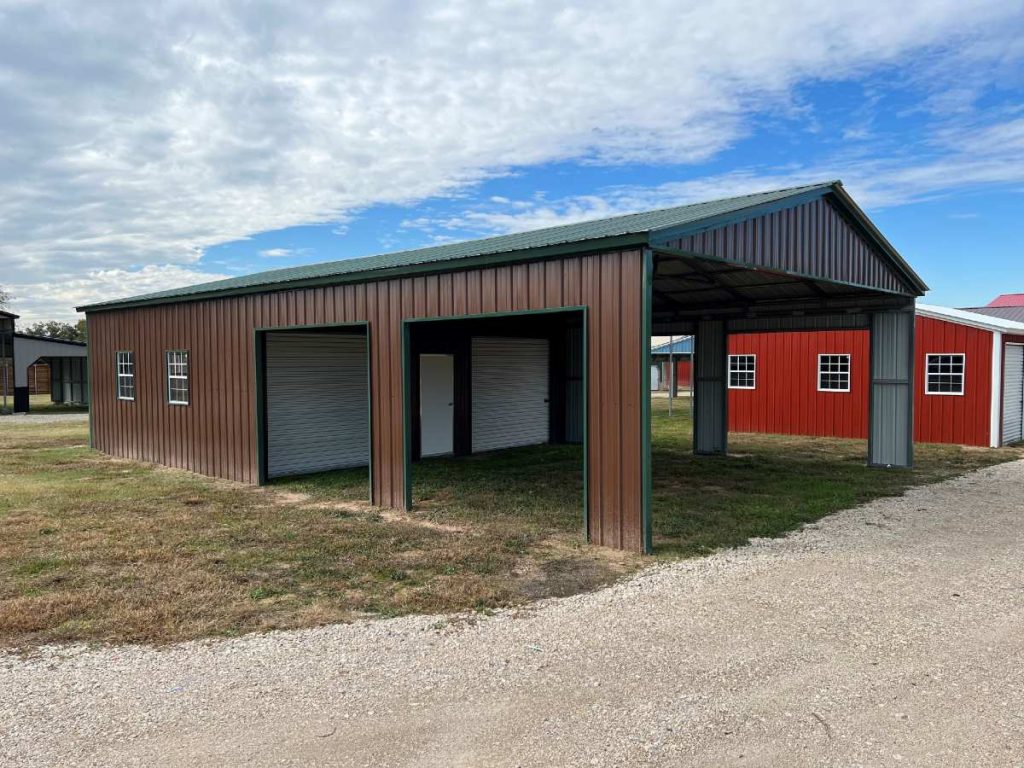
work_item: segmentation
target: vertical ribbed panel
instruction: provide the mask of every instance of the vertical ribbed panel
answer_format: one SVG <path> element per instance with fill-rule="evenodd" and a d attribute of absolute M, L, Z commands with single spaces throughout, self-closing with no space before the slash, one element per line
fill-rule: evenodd
<path fill-rule="evenodd" d="M 404 397 L 402 336 L 403 320 L 579 306 L 588 307 L 588 473 L 589 537 L 596 543 L 636 550 L 643 548 L 641 445 L 642 397 L 639 372 L 643 357 L 642 326 L 643 256 L 635 250 L 386 280 L 89 313 L 90 344 L 95 368 L 93 415 L 95 447 L 113 455 L 156 462 L 242 482 L 258 483 L 256 420 L 254 329 L 368 321 L 371 366 L 372 498 L 376 505 L 401 508 L 406 504 Z M 163 353 L 169 349 L 190 350 L 193 401 L 187 406 L 168 406 L 164 398 Z M 116 349 L 136 351 L 137 401 L 129 402 L 116 399 L 113 362 Z"/>
<path fill-rule="evenodd" d="M 566 341 L 566 409 L 565 440 L 570 443 L 581 443 L 584 437 L 583 430 L 584 423 L 583 360 L 583 337 L 582 328 L 573 327 L 568 329 Z"/>
<path fill-rule="evenodd" d="M 549 438 L 549 344 L 548 339 L 476 337 L 472 339 L 471 377 L 472 429 L 472 451 L 477 452 L 546 443 Z"/>
<path fill-rule="evenodd" d="M 1003 412 L 1002 443 L 1005 445 L 1021 441 L 1024 437 L 1024 346 L 1016 345 L 1006 345 L 1004 361 Z"/>
<path fill-rule="evenodd" d="M 696 335 L 694 383 L 694 451 L 699 454 L 721 454 L 727 451 L 727 392 L 726 388 L 727 336 L 724 321 L 700 321 Z"/>
<path fill-rule="evenodd" d="M 826 198 L 816 200 L 671 240 L 667 245 L 681 250 L 713 256 L 727 261 L 812 277 L 816 277 L 903 294 L 909 293 L 903 279 L 886 256 Z"/>
<path fill-rule="evenodd" d="M 50 384 L 51 390 L 51 401 L 59 403 L 74 403 L 89 404 L 89 388 L 86 358 L 61 357 L 63 358 L 52 358 L 50 362 L 51 376 Z"/>
<path fill-rule="evenodd" d="M 270 478 L 365 465 L 369 464 L 369 438 L 367 344 L 365 334 L 287 333 L 267 333 L 265 358 L 266 372 L 267 473 Z"/>
<path fill-rule="evenodd" d="M 910 467 L 913 462 L 913 395 L 912 390 L 914 335 L 914 315 L 912 311 L 884 312 L 873 314 L 871 320 L 871 397 L 869 411 L 869 464 L 876 466 Z"/>

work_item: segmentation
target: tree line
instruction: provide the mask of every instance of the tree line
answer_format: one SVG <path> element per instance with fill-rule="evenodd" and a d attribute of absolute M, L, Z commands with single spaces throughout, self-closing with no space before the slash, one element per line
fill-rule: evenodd
<path fill-rule="evenodd" d="M 87 329 L 85 319 L 81 319 L 74 324 L 60 321 L 44 321 L 35 323 L 22 328 L 21 332 L 29 335 L 46 337 L 70 341 L 87 341 Z M 13 299 L 11 292 L 0 285 L 0 310 L 7 309 Z"/>

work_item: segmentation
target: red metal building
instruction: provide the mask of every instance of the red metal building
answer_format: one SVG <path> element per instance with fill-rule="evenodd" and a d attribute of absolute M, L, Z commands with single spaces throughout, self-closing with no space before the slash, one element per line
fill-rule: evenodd
<path fill-rule="evenodd" d="M 1024 324 L 967 311 L 918 304 L 915 327 L 914 378 L 914 441 L 998 447 L 1024 438 Z M 863 330 L 736 334 L 729 337 L 729 430 L 864 439 L 868 433 L 870 338 Z"/>

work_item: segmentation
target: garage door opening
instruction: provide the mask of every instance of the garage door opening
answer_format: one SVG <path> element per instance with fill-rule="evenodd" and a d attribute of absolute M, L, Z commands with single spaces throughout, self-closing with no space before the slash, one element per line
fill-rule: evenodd
<path fill-rule="evenodd" d="M 1005 346 L 1004 360 L 1002 445 L 1011 445 L 1024 440 L 1024 345 L 1012 343 Z"/>
<path fill-rule="evenodd" d="M 257 333 L 258 404 L 260 424 L 260 457 L 261 481 L 354 468 L 367 468 L 358 481 L 368 483 L 370 458 L 370 430 L 368 337 L 365 324 L 290 330 L 264 330 Z"/>
<path fill-rule="evenodd" d="M 407 322 L 406 373 L 409 393 L 406 406 L 411 505 L 420 512 L 436 506 L 485 513 L 536 516 L 538 523 L 570 528 L 576 536 L 584 516 L 585 394 L 584 314 L 582 310 L 558 310 L 507 315 L 491 315 L 455 320 L 421 320 Z"/>

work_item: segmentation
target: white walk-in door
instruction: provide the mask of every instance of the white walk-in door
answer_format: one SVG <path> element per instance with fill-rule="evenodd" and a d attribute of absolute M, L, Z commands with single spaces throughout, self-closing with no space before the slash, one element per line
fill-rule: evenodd
<path fill-rule="evenodd" d="M 365 335 L 326 333 L 266 333 L 265 371 L 266 376 L 267 473 L 269 477 L 303 474 L 369 464 L 369 422 L 367 345 Z"/>
<path fill-rule="evenodd" d="M 1006 346 L 1004 376 L 1003 429 L 1003 445 L 1018 442 L 1024 439 L 1024 345 L 1011 344 Z"/>
<path fill-rule="evenodd" d="M 421 354 L 420 359 L 420 408 L 421 456 L 427 457 L 453 453 L 454 417 L 454 359 L 452 355 L 444 354 Z"/>
<path fill-rule="evenodd" d="M 472 343 L 471 377 L 472 381 L 472 451 L 477 452 L 510 447 L 546 443 L 549 439 L 549 342 L 545 339 L 474 337 Z"/>

